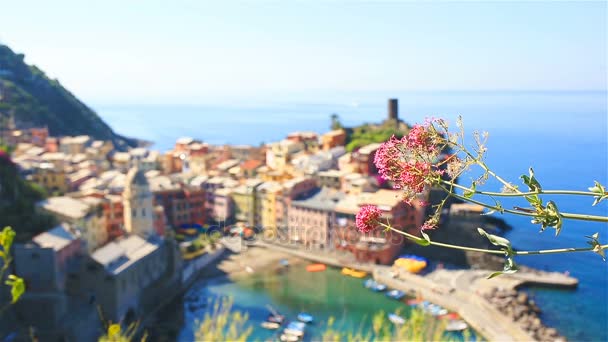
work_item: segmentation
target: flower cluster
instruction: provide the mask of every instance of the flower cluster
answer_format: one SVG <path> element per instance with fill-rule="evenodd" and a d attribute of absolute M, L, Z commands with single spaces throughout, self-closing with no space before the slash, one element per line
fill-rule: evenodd
<path fill-rule="evenodd" d="M 373 205 L 366 205 L 361 207 L 359 211 L 356 216 L 356 225 L 359 231 L 363 233 L 367 233 L 373 230 L 377 227 L 378 223 L 377 223 L 381 216 L 381 212 L 379 208 Z"/>
<path fill-rule="evenodd" d="M 429 128 L 431 123 L 424 125 L 414 125 L 408 134 L 405 138 L 406 144 L 409 149 L 423 151 L 428 153 L 432 153 L 437 150 L 437 146 L 433 143 L 435 134 Z"/>
<path fill-rule="evenodd" d="M 414 198 L 416 194 L 423 192 L 426 185 L 432 184 L 434 179 L 441 175 L 444 171 L 437 168 L 435 164 L 441 151 L 441 145 L 444 139 L 438 134 L 433 125 L 433 121 L 428 121 L 423 125 L 415 125 L 406 136 L 400 139 L 393 136 L 380 147 L 376 152 L 374 162 L 380 175 L 385 179 L 392 181 L 394 184 L 394 188 L 404 190 L 406 196 L 406 201 L 410 201 Z"/>

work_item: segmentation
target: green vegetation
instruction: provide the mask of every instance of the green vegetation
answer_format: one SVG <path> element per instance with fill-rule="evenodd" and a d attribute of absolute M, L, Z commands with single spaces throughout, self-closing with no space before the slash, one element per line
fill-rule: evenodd
<path fill-rule="evenodd" d="M 420 310 L 412 310 L 410 317 L 402 325 L 395 325 L 387 319 L 387 314 L 383 312 L 379 312 L 374 315 L 372 319 L 372 332 L 364 334 L 360 331 L 354 332 L 341 332 L 334 329 L 334 321 L 331 317 L 328 322 L 328 328 L 323 334 L 322 340 L 327 341 L 431 341 L 465 341 L 469 340 L 469 334 L 466 330 L 460 338 L 445 333 L 445 321 L 439 321 Z"/>
<path fill-rule="evenodd" d="M 372 327 L 372 332 L 366 334 L 361 331 L 343 332 L 336 330 L 333 317 L 327 323 L 327 327 L 322 336 L 321 340 L 326 341 L 456 341 L 469 340 L 469 334 L 465 331 L 464 335 L 459 337 L 445 333 L 445 321 L 439 321 L 420 310 L 414 310 L 403 325 L 395 325 L 388 320 L 385 312 L 378 312 L 371 321 Z M 195 335 L 197 341 L 246 341 L 251 334 L 253 329 L 247 324 L 248 316 L 240 311 L 232 311 L 233 299 L 225 299 L 215 303 L 212 312 L 205 315 L 204 319 L 200 322 Z M 370 322 L 362 322 L 362 326 Z"/>
<path fill-rule="evenodd" d="M 51 80 L 38 67 L 27 65 L 24 61 L 24 55 L 15 53 L 8 47 L 0 44 L 0 123 L 5 122 L 11 115 L 18 122 L 48 127 L 53 136 L 86 134 L 98 139 L 111 140 L 118 149 L 125 149 L 129 146 L 135 146 L 138 141 L 117 135 L 96 113 L 80 101 L 60 84 L 58 80 Z"/>
<path fill-rule="evenodd" d="M 0 281 L 4 281 L 6 271 L 7 271 L 12 261 L 12 257 L 10 252 L 16 233 L 9 227 L 5 227 L 0 233 L 0 261 L 2 265 L 0 269 Z M 25 291 L 25 284 L 23 279 L 12 274 L 7 277 L 7 279 L 4 284 L 10 287 L 11 299 L 10 303 L 3 304 L 0 308 L 0 315 L 10 305 L 16 303 Z"/>
<path fill-rule="evenodd" d="M 37 211 L 35 203 L 45 198 L 46 194 L 40 186 L 30 183 L 21 178 L 18 173 L 16 168 L 7 156 L 0 155 L 0 226 L 11 226 L 16 230 L 16 241 L 26 241 L 37 234 L 47 230 L 56 224 L 55 219 L 51 216 Z"/>
<path fill-rule="evenodd" d="M 253 330 L 252 326 L 247 326 L 248 315 L 238 311 L 232 311 L 233 299 L 224 299 L 214 304 L 212 312 L 205 314 L 204 319 L 201 321 L 195 334 L 196 341 L 246 341 L 251 334 Z"/>
<path fill-rule="evenodd" d="M 399 139 L 409 132 L 390 125 L 374 125 L 366 124 L 361 126 L 351 129 L 347 138 L 346 151 L 351 152 L 363 146 L 374 143 L 382 143 L 389 139 L 394 135 Z"/>
<path fill-rule="evenodd" d="M 107 325 L 106 333 L 99 338 L 99 342 L 130 342 L 134 340 L 139 326 L 138 324 L 134 323 L 128 326 L 126 330 L 123 330 L 120 324 L 115 323 L 111 323 Z M 145 334 L 139 341 L 144 342 L 147 340 L 147 335 Z"/>

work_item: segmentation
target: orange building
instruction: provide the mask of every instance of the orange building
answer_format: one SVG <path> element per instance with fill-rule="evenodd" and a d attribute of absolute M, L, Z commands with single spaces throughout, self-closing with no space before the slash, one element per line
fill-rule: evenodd
<path fill-rule="evenodd" d="M 328 150 L 340 146 L 344 146 L 346 142 L 346 131 L 342 129 L 334 130 L 327 133 L 323 134 L 321 138 L 323 150 Z"/>

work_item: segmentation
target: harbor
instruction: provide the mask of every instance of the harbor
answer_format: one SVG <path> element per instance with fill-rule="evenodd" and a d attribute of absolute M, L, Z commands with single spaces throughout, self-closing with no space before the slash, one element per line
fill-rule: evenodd
<path fill-rule="evenodd" d="M 360 264 L 331 253 L 320 251 L 308 251 L 272 244 L 257 242 L 256 246 L 283 252 L 314 262 L 323 263 L 337 267 L 345 267 L 370 272 L 376 282 L 414 297 L 421 297 L 430 302 L 458 313 L 472 328 L 485 338 L 489 340 L 511 341 L 522 340 L 564 340 L 555 329 L 544 327 L 537 315 L 540 310 L 522 310 L 519 315 L 510 315 L 500 310 L 496 303 L 491 302 L 492 294 L 502 291 L 517 295 L 517 290 L 526 285 L 562 288 L 577 288 L 578 280 L 563 273 L 539 271 L 525 268 L 520 272 L 510 275 L 504 275 L 499 279 L 486 279 L 491 270 L 453 270 L 437 269 L 423 276 L 408 272 L 397 271 L 393 268 L 385 266 Z"/>
<path fill-rule="evenodd" d="M 393 325 L 408 318 L 412 309 L 416 307 L 440 319 L 448 319 L 446 328 L 453 330 L 466 330 L 474 336 L 480 336 L 484 339 L 501 341 L 562 339 L 553 328 L 543 327 L 538 316 L 523 317 L 535 310 L 513 307 L 519 314 L 519 319 L 513 318 L 506 302 L 512 297 L 515 304 L 524 293 L 517 290 L 527 284 L 562 287 L 577 287 L 577 280 L 562 274 L 536 271 L 523 272 L 492 280 L 485 279 L 490 272 L 483 270 L 458 270 L 436 269 L 422 275 L 406 272 L 395 272 L 395 267 L 359 264 L 335 252 L 310 251 L 259 242 L 247 245 L 225 238 L 223 243 L 227 250 L 222 257 L 204 268 L 180 301 L 171 307 L 171 313 L 180 312 L 176 317 L 161 317 L 163 321 L 169 319 L 179 331 L 177 338 L 180 342 L 191 340 L 198 321 L 202 319 L 213 301 L 225 297 L 234 297 L 234 309 L 249 314 L 249 324 L 254 328 L 252 338 L 263 340 L 282 340 L 292 340 L 299 328 L 304 334 L 297 339 L 308 341 L 320 338 L 327 327 L 326 322 L 331 318 L 337 322 L 336 326 L 344 331 L 369 332 L 372 316 L 382 310 Z M 314 322 L 292 325 L 285 334 L 289 322 L 298 322 L 301 315 L 308 316 Z M 286 320 L 277 326 L 273 316 L 284 316 Z M 490 300 L 499 296 L 506 303 L 497 303 Z M 530 321 L 529 328 L 521 324 Z"/>

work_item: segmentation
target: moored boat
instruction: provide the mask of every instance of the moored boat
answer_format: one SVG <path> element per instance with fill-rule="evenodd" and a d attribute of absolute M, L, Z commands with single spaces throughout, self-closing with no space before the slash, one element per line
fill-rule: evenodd
<path fill-rule="evenodd" d="M 450 332 L 461 331 L 468 329 L 468 325 L 465 321 L 461 320 L 452 320 L 446 325 L 445 330 Z"/>
<path fill-rule="evenodd" d="M 366 272 L 344 267 L 341 272 L 344 275 L 353 276 L 351 277 L 359 278 L 363 278 L 368 275 L 367 274 Z"/>
<path fill-rule="evenodd" d="M 405 319 L 397 314 L 391 313 L 392 314 L 388 314 L 388 318 L 393 324 L 400 325 L 405 323 Z"/>
<path fill-rule="evenodd" d="M 387 286 L 383 284 L 377 283 L 371 288 L 372 291 L 377 292 L 382 292 L 386 290 L 387 288 Z"/>
<path fill-rule="evenodd" d="M 284 342 L 297 342 L 299 339 L 299 337 L 297 336 L 284 333 L 280 335 L 280 340 Z"/>
<path fill-rule="evenodd" d="M 312 315 L 304 312 L 297 314 L 297 319 L 302 322 L 307 323 L 311 323 L 314 319 Z"/>
<path fill-rule="evenodd" d="M 325 271 L 326 269 L 326 265 L 324 264 L 311 264 L 306 267 L 306 270 L 309 272 L 316 272 Z"/>
<path fill-rule="evenodd" d="M 275 322 L 272 322 L 266 321 L 261 323 L 261 327 L 267 329 L 271 330 L 275 330 L 279 328 L 280 326 L 280 324 Z"/>
<path fill-rule="evenodd" d="M 369 288 L 371 288 L 378 284 L 376 282 L 376 281 L 370 278 L 366 280 L 365 280 L 363 284 L 364 284 L 364 287 Z"/>
<path fill-rule="evenodd" d="M 393 298 L 394 299 L 399 300 L 405 296 L 405 294 L 403 291 L 397 290 L 390 290 L 392 291 L 388 291 L 386 294 L 389 298 Z"/>
<path fill-rule="evenodd" d="M 306 324 L 302 322 L 290 322 L 284 330 L 283 333 L 289 335 L 295 336 L 299 338 L 303 336 L 305 330 Z"/>

